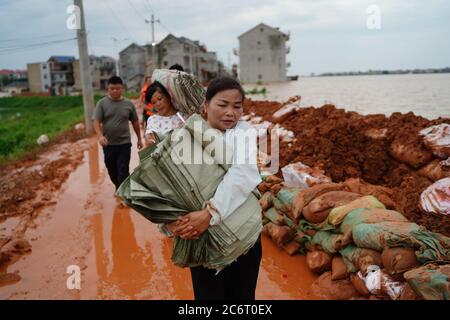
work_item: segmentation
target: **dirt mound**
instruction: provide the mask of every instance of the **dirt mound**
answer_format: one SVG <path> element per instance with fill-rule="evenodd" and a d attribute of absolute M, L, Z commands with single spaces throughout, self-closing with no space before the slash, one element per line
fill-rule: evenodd
<path fill-rule="evenodd" d="M 18 224 L 12 229 L 0 228 L 0 267 L 6 264 L 12 264 L 24 254 L 28 253 L 31 249 L 30 245 L 23 237 L 28 227 L 33 226 L 33 220 L 38 214 L 40 208 L 55 204 L 55 191 L 59 189 L 73 171 L 83 160 L 83 153 L 89 146 L 88 139 L 79 139 L 85 137 L 85 133 L 78 130 L 72 130 L 57 138 L 48 146 L 22 160 L 7 164 L 0 169 L 0 174 L 3 178 L 0 182 L 0 224 L 11 217 L 18 217 Z M 6 283 L 18 281 L 18 276 L 11 274 L 4 274 L 0 271 L 0 286 Z"/>
<path fill-rule="evenodd" d="M 372 184 L 385 186 L 394 189 L 393 200 L 401 204 L 401 210 L 408 219 L 425 226 L 433 231 L 450 235 L 450 217 L 435 217 L 421 212 L 418 205 L 420 193 L 433 182 L 427 178 L 416 173 L 435 158 L 424 144 L 418 132 L 423 129 L 433 125 L 450 122 L 449 118 L 430 120 L 410 112 L 406 114 L 394 113 L 390 117 L 380 114 L 366 116 L 336 108 L 334 105 L 327 104 L 319 108 L 307 107 L 295 110 L 279 125 L 295 134 L 295 140 L 288 143 L 280 142 L 280 168 L 288 164 L 300 161 L 308 166 L 320 168 L 335 182 L 341 182 L 349 178 L 360 178 Z M 267 121 L 273 121 L 272 114 L 283 105 L 277 102 L 253 101 L 247 99 L 244 104 L 245 114 L 253 113 Z M 392 152 L 392 148 L 396 150 L 401 152 Z"/>
<path fill-rule="evenodd" d="M 81 162 L 83 158 L 83 153 L 76 153 L 72 154 L 66 153 L 61 153 L 61 158 L 51 161 L 46 161 L 41 165 L 35 167 L 23 168 L 16 170 L 5 179 L 0 182 L 0 222 L 6 218 L 11 216 L 27 214 L 31 214 L 37 209 L 51 202 L 51 192 L 58 190 L 69 175 Z"/>

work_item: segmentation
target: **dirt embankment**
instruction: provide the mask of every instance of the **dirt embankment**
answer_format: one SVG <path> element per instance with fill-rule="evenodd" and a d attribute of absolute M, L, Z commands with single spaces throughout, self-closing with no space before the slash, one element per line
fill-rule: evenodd
<path fill-rule="evenodd" d="M 2 178 L 0 182 L 0 229 L 0 285 L 18 281 L 21 278 L 14 274 L 6 274 L 2 271 L 7 264 L 12 264 L 22 255 L 31 251 L 31 245 L 24 238 L 26 230 L 34 225 L 33 221 L 39 213 L 41 208 L 56 204 L 55 191 L 59 190 L 72 171 L 83 161 L 83 152 L 87 147 L 85 131 L 74 129 L 58 137 L 38 151 L 27 155 L 24 159 L 7 164 L 0 168 L 0 174 Z M 16 219 L 13 226 L 4 223 L 8 218 Z M 59 148 L 54 148 L 57 144 Z"/>
<path fill-rule="evenodd" d="M 293 131 L 295 135 L 294 142 L 280 142 L 280 167 L 299 161 L 307 165 L 321 168 L 335 182 L 340 182 L 352 177 L 359 177 L 372 184 L 381 185 L 394 189 L 396 202 L 400 205 L 405 216 L 415 222 L 423 225 L 433 231 L 450 235 L 450 217 L 437 217 L 421 212 L 418 205 L 421 192 L 433 182 L 417 172 L 435 159 L 431 151 L 427 149 L 418 133 L 423 128 L 442 123 L 450 123 L 450 119 L 440 119 L 431 120 L 415 115 L 411 112 L 406 114 L 394 113 L 390 117 L 380 114 L 366 116 L 336 108 L 334 105 L 325 105 L 318 108 L 310 107 L 293 110 L 281 119 L 274 119 L 273 115 L 283 104 L 278 102 L 254 101 L 247 99 L 244 105 L 245 114 L 253 113 L 266 121 L 277 122 L 284 128 Z"/>

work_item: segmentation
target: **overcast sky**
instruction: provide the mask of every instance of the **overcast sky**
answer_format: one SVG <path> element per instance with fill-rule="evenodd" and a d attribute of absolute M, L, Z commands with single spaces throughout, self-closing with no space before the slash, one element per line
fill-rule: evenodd
<path fill-rule="evenodd" d="M 230 55 L 231 63 L 238 62 L 238 58 L 231 53 L 233 48 L 238 48 L 238 36 L 261 22 L 291 33 L 290 45 L 291 51 L 287 58 L 291 65 L 288 75 L 375 69 L 437 68 L 450 66 L 450 1 L 444 0 L 229 0 L 84 0 L 90 54 L 118 57 L 112 37 L 122 40 L 118 45 L 118 49 L 122 49 L 132 42 L 145 44 L 151 41 L 150 25 L 143 20 L 150 18 L 153 11 L 162 24 L 156 24 L 156 40 L 160 41 L 170 32 L 177 36 L 183 36 L 205 43 L 209 51 L 215 51 L 226 66 Z M 0 0 L 0 69 L 26 69 L 26 63 L 44 61 L 52 55 L 79 55 L 75 40 L 59 43 L 55 42 L 75 37 L 75 31 L 67 29 L 66 24 L 69 15 L 66 11 L 72 0 Z M 377 13 L 366 9 L 375 4 L 380 11 L 380 29 L 367 28 L 367 20 L 376 17 Z"/>

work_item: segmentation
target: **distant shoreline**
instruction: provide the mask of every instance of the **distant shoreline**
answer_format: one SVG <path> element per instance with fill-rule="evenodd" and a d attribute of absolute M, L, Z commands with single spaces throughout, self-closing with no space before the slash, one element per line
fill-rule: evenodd
<path fill-rule="evenodd" d="M 305 75 L 300 77 L 314 77 L 337 76 L 348 76 L 371 75 L 393 75 L 416 74 L 443 74 L 450 73 L 450 67 L 439 69 L 425 69 L 403 70 L 395 70 L 391 71 L 385 70 L 376 70 L 349 72 L 339 72 L 333 73 L 329 72 L 316 75 L 315 74 Z"/>

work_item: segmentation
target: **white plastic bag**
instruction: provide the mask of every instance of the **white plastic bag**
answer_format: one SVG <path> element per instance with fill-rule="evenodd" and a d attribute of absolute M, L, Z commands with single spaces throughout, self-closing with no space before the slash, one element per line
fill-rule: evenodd
<path fill-rule="evenodd" d="M 433 154 L 438 157 L 442 159 L 446 159 L 446 158 L 450 157 L 450 125 L 445 123 L 433 126 L 423 129 L 418 133 L 423 136 L 424 142 L 427 147 L 432 150 Z"/>
<path fill-rule="evenodd" d="M 301 162 L 297 162 L 286 166 L 281 169 L 285 183 L 285 186 L 289 187 L 302 188 L 307 188 L 317 184 L 326 183 L 332 182 L 330 178 L 324 175 L 323 171 L 316 168 L 312 168 L 306 165 Z"/>
<path fill-rule="evenodd" d="M 391 277 L 387 274 L 382 271 L 378 265 L 372 265 L 367 268 L 367 274 L 364 280 L 367 288 L 371 294 L 378 295 L 385 295 L 389 296 L 393 300 L 398 300 L 402 293 L 405 288 L 406 284 L 396 281 Z M 363 278 L 360 273 L 357 275 Z"/>
<path fill-rule="evenodd" d="M 437 214 L 446 215 L 450 215 L 450 178 L 444 178 L 437 181 L 431 185 L 423 191 L 420 197 L 420 205 L 422 209 L 426 212 Z"/>
<path fill-rule="evenodd" d="M 281 118 L 285 115 L 293 111 L 293 110 L 297 110 L 300 109 L 300 100 L 290 104 L 285 105 L 276 111 L 273 115 L 273 119 L 276 120 L 277 120 Z"/>

